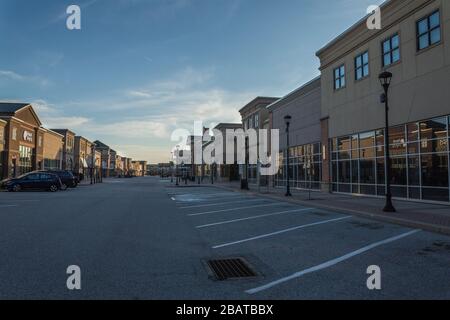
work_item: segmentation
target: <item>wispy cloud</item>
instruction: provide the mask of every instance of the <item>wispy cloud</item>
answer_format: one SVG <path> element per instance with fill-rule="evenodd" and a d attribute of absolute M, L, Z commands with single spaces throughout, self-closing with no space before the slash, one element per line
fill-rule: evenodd
<path fill-rule="evenodd" d="M 240 122 L 240 116 L 238 110 L 257 94 L 249 92 L 236 93 L 213 85 L 214 79 L 214 68 L 199 70 L 189 67 L 177 72 L 170 77 L 150 83 L 141 87 L 124 89 L 115 96 L 103 101 L 85 101 L 71 102 L 55 105 L 42 100 L 32 101 L 46 127 L 66 127 L 90 139 L 104 138 L 106 143 L 115 142 L 114 147 L 118 149 L 124 150 L 133 156 L 132 148 L 124 146 L 118 141 L 134 140 L 133 148 L 139 151 L 139 158 L 157 160 L 165 159 L 170 152 L 173 143 L 169 140 L 174 129 L 193 130 L 194 121 L 203 121 L 206 127 L 213 123 L 226 122 Z M 90 115 L 84 118 L 81 114 L 88 114 L 93 109 L 102 113 L 113 113 L 118 115 L 109 120 L 94 118 Z M 73 110 L 75 106 L 81 115 L 67 116 L 64 111 Z M 168 146 L 155 148 L 149 146 L 157 144 Z"/>
<path fill-rule="evenodd" d="M 50 81 L 46 79 L 39 76 L 37 76 L 23 75 L 13 71 L 9 70 L 0 70 L 0 80 L 2 80 L 20 82 L 28 83 L 41 86 L 48 86 L 50 83 Z"/>

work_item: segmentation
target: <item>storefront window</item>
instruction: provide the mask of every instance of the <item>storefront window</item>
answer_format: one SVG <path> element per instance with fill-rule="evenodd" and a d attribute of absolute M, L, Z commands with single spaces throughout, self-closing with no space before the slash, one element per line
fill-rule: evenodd
<path fill-rule="evenodd" d="M 19 146 L 19 175 L 21 175 L 32 171 L 32 159 L 33 153 L 31 147 Z"/>
<path fill-rule="evenodd" d="M 390 135 L 389 139 L 391 158 L 391 178 L 392 192 L 394 197 L 440 201 L 449 202 L 449 168 L 450 164 L 449 155 L 450 150 L 449 129 L 450 117 L 439 117 L 439 118 L 397 126 L 389 129 Z M 332 158 L 331 166 L 333 186 L 332 191 L 349 192 L 385 196 L 385 165 L 384 142 L 384 130 L 378 130 L 374 132 L 365 132 L 358 135 L 339 137 L 331 139 L 333 151 L 337 153 Z"/>
<path fill-rule="evenodd" d="M 289 151 L 290 157 L 290 182 L 292 187 L 297 188 L 320 189 L 322 164 L 321 143 L 316 143 L 314 144 L 310 144 L 292 147 Z M 286 178 L 285 161 L 282 160 L 283 153 L 280 153 L 280 169 L 275 178 L 275 185 L 279 187 L 286 185 Z"/>

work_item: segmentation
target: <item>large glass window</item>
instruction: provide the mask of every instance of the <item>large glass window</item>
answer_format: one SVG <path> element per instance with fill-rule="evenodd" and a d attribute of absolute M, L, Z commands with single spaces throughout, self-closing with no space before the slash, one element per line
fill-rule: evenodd
<path fill-rule="evenodd" d="M 299 146 L 291 147 L 289 151 L 290 159 L 290 184 L 295 188 L 320 189 L 322 164 L 321 143 L 315 143 Z M 286 174 L 287 170 L 285 170 L 286 165 L 282 158 L 282 152 L 280 155 L 280 169 L 275 178 L 275 185 L 280 187 L 286 185 Z"/>
<path fill-rule="evenodd" d="M 417 45 L 419 51 L 426 48 L 441 41 L 440 13 L 441 12 L 437 11 L 432 14 L 417 22 Z"/>
<path fill-rule="evenodd" d="M 345 87 L 346 83 L 345 78 L 345 65 L 343 65 L 335 69 L 334 70 L 334 86 L 335 90 L 341 89 L 341 88 Z"/>
<path fill-rule="evenodd" d="M 391 155 L 391 171 L 390 180 L 392 187 L 392 193 L 394 197 L 440 201 L 449 202 L 449 177 L 450 155 L 449 117 L 440 117 L 433 119 L 410 123 L 389 128 L 390 135 L 389 140 Z M 385 176 L 384 129 L 331 139 L 332 145 L 332 150 L 335 154 L 332 159 L 331 168 L 332 173 L 333 191 L 348 192 L 385 196 Z"/>
<path fill-rule="evenodd" d="M 396 34 L 382 42 L 383 60 L 383 66 L 388 66 L 400 60 L 400 39 L 398 34 Z"/>
<path fill-rule="evenodd" d="M 368 51 L 367 51 L 362 54 L 357 56 L 355 59 L 355 80 L 359 80 L 369 75 L 369 55 Z"/>
<path fill-rule="evenodd" d="M 19 146 L 19 174 L 21 175 L 32 171 L 32 159 L 33 153 L 31 147 Z"/>

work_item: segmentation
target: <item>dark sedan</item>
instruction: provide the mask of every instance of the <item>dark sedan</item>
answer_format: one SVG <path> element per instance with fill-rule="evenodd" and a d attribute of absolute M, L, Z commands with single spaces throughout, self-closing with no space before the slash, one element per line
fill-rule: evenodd
<path fill-rule="evenodd" d="M 52 192 L 56 192 L 62 188 L 62 184 L 60 178 L 56 175 L 51 173 L 41 172 L 30 172 L 32 173 L 25 174 L 16 178 L 13 178 L 2 181 L 2 187 L 6 189 L 11 192 L 18 192 L 24 190 L 47 190 Z"/>
<path fill-rule="evenodd" d="M 78 178 L 74 176 L 72 172 L 71 171 L 63 170 L 45 170 L 41 171 L 38 171 L 44 173 L 49 173 L 57 175 L 60 179 L 62 183 L 62 190 L 64 190 L 68 188 L 76 188 L 78 184 Z"/>

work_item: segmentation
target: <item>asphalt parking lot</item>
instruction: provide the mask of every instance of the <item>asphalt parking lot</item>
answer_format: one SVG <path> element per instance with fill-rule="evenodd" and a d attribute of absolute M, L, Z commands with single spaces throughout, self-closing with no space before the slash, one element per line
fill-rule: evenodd
<path fill-rule="evenodd" d="M 212 251 L 215 257 L 243 257 L 261 274 L 257 278 L 219 284 L 247 294 L 249 298 L 290 299 L 344 299 L 348 298 L 377 299 L 411 299 L 420 298 L 439 299 L 450 298 L 450 238 L 418 230 L 367 220 L 325 210 L 316 209 L 213 188 L 193 188 L 168 189 L 168 194 L 178 207 L 180 214 L 188 216 L 192 226 Z M 369 290 L 366 283 L 369 276 L 366 272 L 368 267 L 374 265 L 379 266 L 381 271 L 381 290 Z"/>
<path fill-rule="evenodd" d="M 103 185 L 83 186 L 63 192 L 52 193 L 44 192 L 0 193 L 0 299 L 256 299 L 450 299 L 450 238 L 446 236 L 368 220 L 330 211 L 224 190 L 209 186 L 174 187 L 169 181 L 146 177 L 131 179 L 105 179 Z M 255 277 L 218 281 L 213 277 L 205 261 L 226 258 L 243 258 L 256 273 Z M 81 291 L 70 291 L 66 286 L 67 277 L 66 268 L 75 264 L 81 268 Z M 368 290 L 366 283 L 368 278 L 367 267 L 377 265 L 381 270 L 381 290 Z"/>

